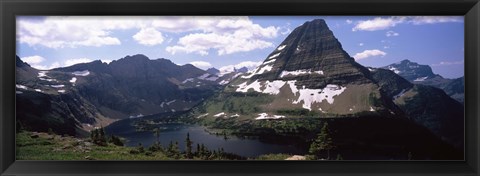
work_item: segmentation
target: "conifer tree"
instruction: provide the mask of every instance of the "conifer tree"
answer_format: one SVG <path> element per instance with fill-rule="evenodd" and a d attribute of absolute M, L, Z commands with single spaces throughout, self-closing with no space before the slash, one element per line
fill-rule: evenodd
<path fill-rule="evenodd" d="M 190 159 L 193 158 L 192 155 L 192 141 L 190 140 L 189 133 L 187 133 L 186 144 L 186 148 L 185 152 L 186 152 L 185 154 L 186 158 Z"/>
<path fill-rule="evenodd" d="M 310 146 L 309 153 L 319 156 L 322 152 L 326 151 L 327 153 L 327 159 L 330 159 L 330 150 L 335 148 L 333 141 L 329 133 L 328 123 L 326 121 L 323 126 L 320 132 L 317 136 L 317 137 Z"/>

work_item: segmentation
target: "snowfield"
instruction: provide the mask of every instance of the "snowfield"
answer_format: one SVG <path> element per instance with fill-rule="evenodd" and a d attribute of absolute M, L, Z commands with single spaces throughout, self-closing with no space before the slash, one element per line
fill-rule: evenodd
<path fill-rule="evenodd" d="M 401 73 L 400 72 L 397 68 L 390 66 L 389 65 L 389 70 L 390 70 L 396 73 L 397 74 Z"/>
<path fill-rule="evenodd" d="M 58 90 L 59 93 L 65 93 L 67 91 L 63 90 Z"/>
<path fill-rule="evenodd" d="M 302 69 L 304 70 L 288 71 L 282 71 L 281 75 L 280 76 L 282 79 L 284 76 L 288 76 L 290 75 L 294 76 L 308 74 L 318 74 L 322 75 L 324 74 L 323 71 L 319 70 L 321 71 L 312 71 L 309 69 Z"/>
<path fill-rule="evenodd" d="M 188 82 L 193 82 L 194 78 L 189 78 L 185 80 L 182 82 L 184 84 Z"/>
<path fill-rule="evenodd" d="M 218 83 L 221 85 L 225 85 L 229 83 L 231 81 L 227 80 L 222 80 L 222 81 Z"/>
<path fill-rule="evenodd" d="M 175 102 L 177 100 L 173 100 L 168 102 L 165 104 L 169 105 Z"/>
<path fill-rule="evenodd" d="M 277 48 L 278 51 L 283 50 L 286 46 L 287 45 L 282 45 Z"/>
<path fill-rule="evenodd" d="M 262 65 L 264 64 L 261 65 L 254 70 L 250 75 L 241 76 L 241 78 L 248 79 L 255 75 L 263 74 L 265 72 L 271 71 L 272 67 L 273 69 L 272 65 Z M 259 67 L 262 66 L 264 67 Z"/>
<path fill-rule="evenodd" d="M 38 77 L 49 77 L 45 74 L 49 72 L 47 71 L 39 71 L 38 73 Z"/>
<path fill-rule="evenodd" d="M 87 76 L 91 73 L 87 70 L 83 70 L 85 71 L 78 71 L 72 72 L 73 75 L 78 76 Z"/>
<path fill-rule="evenodd" d="M 334 96 L 340 95 L 344 91 L 346 90 L 346 87 L 342 87 L 337 85 L 329 84 L 323 89 L 310 89 L 303 87 L 304 88 L 298 90 L 299 94 L 300 94 L 297 100 L 293 102 L 293 104 L 297 104 L 303 101 L 303 105 L 302 106 L 303 108 L 311 110 L 311 107 L 313 103 L 319 103 L 325 100 L 330 104 L 333 104 L 334 100 Z"/>
<path fill-rule="evenodd" d="M 272 59 L 279 56 L 281 54 L 279 53 L 281 52 L 277 53 L 269 57 L 268 59 Z"/>
<path fill-rule="evenodd" d="M 278 80 L 276 80 L 271 82 L 267 81 L 265 83 L 265 89 L 261 92 L 264 93 L 270 94 L 274 95 L 278 95 L 276 94 L 280 93 L 280 89 L 284 86 L 286 82 L 284 81 Z"/>
<path fill-rule="evenodd" d="M 334 96 L 340 95 L 344 91 L 346 90 L 346 87 L 330 84 L 325 87 L 326 88 L 320 89 L 309 89 L 304 87 L 300 90 L 295 84 L 296 80 L 291 81 L 287 81 L 277 80 L 270 82 L 271 81 L 260 82 L 256 80 L 248 85 L 248 81 L 238 85 L 236 92 L 248 92 L 249 89 L 253 89 L 254 91 L 267 94 L 276 95 L 280 93 L 280 89 L 287 84 L 288 84 L 292 92 L 296 97 L 298 93 L 299 95 L 298 99 L 292 102 L 292 104 L 298 104 L 303 101 L 302 107 L 311 110 L 312 103 L 319 103 L 325 100 L 330 104 L 333 104 L 334 100 Z"/>
<path fill-rule="evenodd" d="M 62 85 L 50 85 L 51 87 L 56 88 L 62 88 L 66 86 Z"/>
<path fill-rule="evenodd" d="M 199 119 L 208 115 L 210 113 L 205 113 L 207 114 L 202 114 L 202 115 L 195 117 L 198 119 Z"/>
<path fill-rule="evenodd" d="M 272 59 L 267 61 L 266 61 L 261 65 L 264 65 L 272 63 L 276 61 L 276 59 Z"/>
<path fill-rule="evenodd" d="M 266 113 L 260 113 L 262 114 L 257 114 L 260 116 L 254 119 L 257 120 L 261 120 L 272 119 L 276 119 L 285 118 L 285 116 L 281 115 L 276 115 L 270 116 Z"/>
<path fill-rule="evenodd" d="M 57 81 L 56 79 L 40 78 L 39 77 L 40 80 L 52 82 Z"/>
<path fill-rule="evenodd" d="M 213 116 L 215 117 L 219 117 L 227 115 L 223 112 L 222 112 L 220 113 L 219 113 L 215 115 Z"/>
<path fill-rule="evenodd" d="M 27 90 L 29 89 L 26 87 L 26 86 L 18 84 L 16 84 L 16 88 Z"/>
<path fill-rule="evenodd" d="M 265 65 L 265 66 L 259 69 L 260 70 L 255 73 L 256 74 L 263 74 L 265 72 L 271 71 L 272 68 L 274 68 L 270 65 Z"/>
<path fill-rule="evenodd" d="M 240 92 L 248 92 L 248 90 L 252 88 L 253 90 L 258 92 L 262 92 L 261 87 L 260 81 L 259 83 L 258 80 L 255 80 L 254 82 L 248 85 L 247 86 L 247 82 L 241 83 L 243 84 L 237 85 L 240 87 L 235 91 Z"/>
<path fill-rule="evenodd" d="M 75 83 L 77 79 L 78 78 L 74 77 L 68 82 L 75 84 Z"/>

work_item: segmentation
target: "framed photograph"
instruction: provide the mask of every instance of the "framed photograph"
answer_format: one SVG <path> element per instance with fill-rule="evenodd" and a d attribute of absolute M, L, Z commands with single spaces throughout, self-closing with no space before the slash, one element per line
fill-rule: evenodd
<path fill-rule="evenodd" d="M 403 1 L 257 1 L 144 1 L 19 1 L 1 1 L 1 93 L 0 168 L 3 175 L 260 175 L 478 175 L 479 164 L 478 159 L 478 92 L 479 24 L 480 8 L 477 0 L 457 2 L 452 0 L 407 2 Z"/>

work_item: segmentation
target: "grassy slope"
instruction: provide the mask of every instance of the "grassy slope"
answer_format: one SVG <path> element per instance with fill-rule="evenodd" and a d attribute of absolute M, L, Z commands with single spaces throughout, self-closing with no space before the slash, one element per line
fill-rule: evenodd
<path fill-rule="evenodd" d="M 128 152 L 134 148 L 115 146 L 111 144 L 105 147 L 94 145 L 88 146 L 84 145 L 85 141 L 81 139 L 70 137 L 63 137 L 56 135 L 49 135 L 45 133 L 38 133 L 39 138 L 34 138 L 30 137 L 35 134 L 31 132 L 22 132 L 17 134 L 16 142 L 17 142 L 16 154 L 17 160 L 167 160 L 172 159 L 165 156 L 163 153 L 157 152 L 150 156 L 143 154 L 131 154 Z"/>
<path fill-rule="evenodd" d="M 177 160 L 174 158 L 169 157 L 164 153 L 159 151 L 153 152 L 148 155 L 146 153 L 132 154 L 129 152 L 136 149 L 133 147 L 125 147 L 108 144 L 108 146 L 98 146 L 94 144 L 89 145 L 85 145 L 88 141 L 88 140 L 71 137 L 64 137 L 57 135 L 50 135 L 46 133 L 26 132 L 19 132 L 16 137 L 16 159 L 19 160 Z M 247 158 L 250 160 L 283 160 L 292 156 L 285 154 L 269 154 L 260 156 L 257 158 Z M 228 160 L 225 158 L 213 158 L 213 160 Z M 198 157 L 194 157 L 193 160 L 205 160 Z M 183 156 L 179 160 L 186 160 Z M 37 137 L 32 137 L 33 136 L 39 136 Z"/>

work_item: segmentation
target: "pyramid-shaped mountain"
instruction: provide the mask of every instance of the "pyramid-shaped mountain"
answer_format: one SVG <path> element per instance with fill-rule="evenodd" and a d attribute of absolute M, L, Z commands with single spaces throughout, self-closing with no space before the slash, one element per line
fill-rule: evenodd
<path fill-rule="evenodd" d="M 334 84 L 357 83 L 372 83 L 367 77 L 368 70 L 357 63 L 343 49 L 341 44 L 335 37 L 323 19 L 317 19 L 303 24 L 295 29 L 266 59 L 260 67 L 251 75 L 251 79 L 270 80 L 280 79 L 285 80 L 297 80 L 299 84 L 304 85 L 309 88 L 323 88 L 329 83 Z"/>
<path fill-rule="evenodd" d="M 268 115 L 279 110 L 286 109 L 306 110 L 326 115 L 350 115 L 362 112 L 369 112 L 373 113 L 383 111 L 395 113 L 394 107 L 391 107 L 381 94 L 379 88 L 371 78 L 369 70 L 360 65 L 342 49 L 340 42 L 334 37 L 333 32 L 329 29 L 324 20 L 319 19 L 307 22 L 294 30 L 272 53 L 268 55 L 264 62 L 254 70 L 238 78 L 227 87 L 226 92 L 239 92 L 244 93 L 257 92 L 275 97 L 270 102 L 263 104 L 258 104 L 258 108 L 263 110 Z M 241 107 L 239 110 L 245 112 Z"/>
<path fill-rule="evenodd" d="M 390 99 L 381 94 L 380 88 L 371 77 L 369 70 L 359 64 L 343 50 L 342 46 L 322 18 L 305 23 L 297 28 L 270 54 L 266 58 L 262 64 L 255 69 L 239 77 L 231 82 L 217 98 L 225 100 L 229 108 L 211 108 L 219 106 L 224 102 L 216 101 L 210 102 L 207 109 L 215 109 L 216 113 L 220 113 L 226 110 L 234 115 L 238 113 L 243 114 L 243 119 L 259 119 L 271 117 L 282 117 L 286 115 L 277 112 L 306 111 L 326 117 L 337 116 L 354 116 L 359 113 L 396 115 L 400 113 L 393 104 Z"/>

